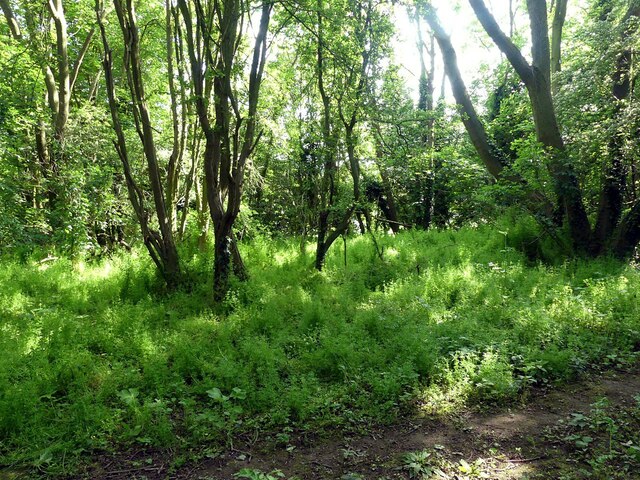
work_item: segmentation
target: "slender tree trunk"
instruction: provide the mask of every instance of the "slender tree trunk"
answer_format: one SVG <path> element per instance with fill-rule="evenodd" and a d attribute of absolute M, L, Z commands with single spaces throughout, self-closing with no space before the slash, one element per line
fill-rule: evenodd
<path fill-rule="evenodd" d="M 322 130 L 324 146 L 324 168 L 321 195 L 321 209 L 318 222 L 318 235 L 315 268 L 321 270 L 328 250 L 336 239 L 347 232 L 351 218 L 355 213 L 362 233 L 366 233 L 366 227 L 362 220 L 362 216 L 367 216 L 366 207 L 360 204 L 360 165 L 355 150 L 356 145 L 355 128 L 358 122 L 361 101 L 367 81 L 367 70 L 370 62 L 371 24 L 371 13 L 374 5 L 369 1 L 365 7 L 365 15 L 362 19 L 361 30 L 355 33 L 359 42 L 361 62 L 357 70 L 352 70 L 349 75 L 350 83 L 356 84 L 350 115 L 345 115 L 344 93 L 338 97 L 337 104 L 339 116 L 344 126 L 349 169 L 353 182 L 353 203 L 337 220 L 330 221 L 330 213 L 337 198 L 336 176 L 337 172 L 336 152 L 338 143 L 335 132 L 332 128 L 331 113 L 331 99 L 327 92 L 324 80 L 325 58 L 325 42 L 323 18 L 323 0 L 317 0 L 317 24 L 318 28 L 317 41 L 317 83 L 323 105 Z"/>
<path fill-rule="evenodd" d="M 332 131 L 331 120 L 331 100 L 325 88 L 324 79 L 324 47 L 323 8 L 323 0 L 317 0 L 317 23 L 318 27 L 317 44 L 317 61 L 316 65 L 317 83 L 323 106 L 322 115 L 322 135 L 324 146 L 322 152 L 324 168 L 320 196 L 320 209 L 318 217 L 318 226 L 315 265 L 316 270 L 322 270 L 327 252 L 330 246 L 327 242 L 330 210 L 332 208 L 337 191 L 335 183 L 335 177 L 337 166 L 335 160 L 336 140 Z"/>
<path fill-rule="evenodd" d="M 18 40 L 22 40 L 22 32 L 16 17 L 11 7 L 9 0 L 0 0 L 0 8 L 2 9 L 10 30 L 11 34 L 14 38 Z"/>
<path fill-rule="evenodd" d="M 181 166 L 182 154 L 181 146 L 183 142 L 181 119 L 178 113 L 178 96 L 175 83 L 174 48 L 175 41 L 174 36 L 172 11 L 173 7 L 170 0 L 165 0 L 165 38 L 167 61 L 167 74 L 170 97 L 170 106 L 173 130 L 172 149 L 167 167 L 167 175 L 165 204 L 168 209 L 167 215 L 171 225 L 175 225 L 177 221 L 177 198 L 179 174 L 179 170 Z M 186 105 L 183 102 L 183 109 Z"/>
<path fill-rule="evenodd" d="M 210 216 L 208 210 L 206 186 L 206 182 L 202 182 L 199 177 L 196 181 L 197 209 L 198 223 L 199 228 L 198 245 L 203 252 L 206 248 L 209 235 L 211 217 Z"/>
<path fill-rule="evenodd" d="M 442 27 L 434 9 L 428 7 L 425 11 L 425 17 L 434 34 L 442 53 L 446 74 L 449 79 L 456 102 L 462 111 L 462 121 L 477 152 L 490 174 L 496 178 L 500 178 L 503 168 L 503 162 L 498 153 L 490 143 L 483 125 L 470 99 L 458 66 L 456 53 L 449 37 Z"/>
<path fill-rule="evenodd" d="M 133 178 L 131 170 L 126 139 L 121 125 L 115 91 L 115 84 L 112 69 L 112 53 L 108 43 L 104 25 L 102 21 L 103 10 L 99 0 L 96 0 L 96 12 L 101 32 L 104 51 L 103 66 L 114 131 L 117 138 L 114 144 L 122 163 L 130 199 L 140 225 L 145 245 L 169 288 L 177 286 L 181 279 L 180 267 L 177 249 L 174 242 L 171 222 L 167 215 L 163 188 L 159 170 L 150 117 L 146 103 L 139 56 L 139 40 L 134 8 L 131 0 L 125 5 L 118 0 L 114 2 L 125 44 L 125 65 L 130 93 L 134 109 L 134 118 L 147 163 L 147 172 L 152 189 L 152 194 L 159 225 L 159 232 L 149 226 L 149 215 L 146 208 L 144 194 Z"/>
<path fill-rule="evenodd" d="M 558 84 L 556 76 L 561 70 L 562 33 L 566 17 L 568 0 L 556 0 L 552 25 L 551 54 L 551 63 L 552 89 L 554 96 L 558 90 Z"/>
<path fill-rule="evenodd" d="M 379 165 L 379 169 L 382 181 L 383 188 L 386 200 L 386 209 L 383 209 L 383 212 L 388 221 L 389 229 L 390 227 L 394 234 L 399 232 L 399 227 L 397 209 L 392 187 L 387 171 Z"/>
<path fill-rule="evenodd" d="M 424 186 L 422 186 L 423 210 L 421 217 L 421 226 L 426 230 L 430 228 L 435 207 L 435 188 L 436 178 L 439 174 L 434 161 L 434 152 L 435 138 L 434 134 L 435 118 L 433 113 L 434 107 L 434 85 L 435 63 L 435 36 L 432 30 L 430 34 L 430 45 L 429 49 L 423 39 L 422 30 L 420 22 L 420 16 L 417 12 L 415 16 L 416 29 L 418 36 L 418 49 L 420 61 L 420 82 L 418 106 L 418 110 L 429 113 L 422 139 L 423 146 L 427 151 L 429 163 Z M 426 48 L 429 55 L 429 68 L 428 70 L 424 52 Z"/>

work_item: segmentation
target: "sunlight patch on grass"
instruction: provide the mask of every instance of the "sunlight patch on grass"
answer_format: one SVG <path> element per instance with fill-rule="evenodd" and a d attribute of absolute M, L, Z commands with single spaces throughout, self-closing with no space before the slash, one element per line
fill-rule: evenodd
<path fill-rule="evenodd" d="M 306 255 L 300 255 L 298 241 L 276 242 L 259 238 L 242 247 L 251 277 L 247 282 L 232 281 L 231 289 L 221 306 L 211 306 L 210 261 L 207 252 L 189 255 L 183 270 L 193 280 L 188 289 L 166 294 L 145 255 L 85 263 L 81 268 L 64 259 L 48 263 L 48 269 L 8 262 L 0 274 L 4 289 L 0 297 L 0 343 L 7 351 L 0 359 L 0 403 L 0 453 L 6 462 L 29 466 L 40 457 L 34 446 L 60 442 L 70 458 L 76 451 L 141 444 L 174 448 L 248 432 L 282 428 L 327 429 L 355 429 L 367 423 L 389 421 L 419 402 L 424 411 L 450 411 L 470 403 L 494 404 L 515 401 L 531 386 L 564 381 L 604 362 L 613 353 L 617 362 L 630 358 L 640 342 L 640 273 L 625 265 L 607 260 L 556 265 L 530 264 L 520 252 L 504 248 L 504 238 L 488 227 L 450 232 L 409 232 L 376 238 L 385 255 L 380 259 L 369 237 L 348 238 L 348 265 L 344 266 L 342 245 L 338 242 L 328 254 L 324 272 L 314 271 L 311 241 Z"/>

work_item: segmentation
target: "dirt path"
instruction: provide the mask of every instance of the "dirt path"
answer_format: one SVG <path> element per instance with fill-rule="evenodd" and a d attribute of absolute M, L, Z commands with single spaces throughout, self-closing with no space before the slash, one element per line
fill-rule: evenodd
<path fill-rule="evenodd" d="M 612 371 L 554 390 L 534 394 L 526 405 L 485 414 L 467 411 L 445 418 L 418 418 L 406 419 L 390 426 L 371 429 L 367 435 L 350 437 L 336 434 L 335 438 L 316 439 L 292 434 L 289 442 L 278 447 L 260 441 L 249 443 L 195 465 L 186 465 L 169 474 L 170 455 L 145 452 L 99 458 L 83 478 L 114 480 L 136 479 L 141 480 L 234 480 L 242 469 L 250 469 L 253 476 L 240 477 L 261 480 L 291 479 L 304 480 L 340 480 L 441 479 L 462 480 L 480 478 L 502 480 L 562 479 L 567 480 L 586 478 L 640 480 L 640 400 L 634 399 L 640 395 L 640 366 L 628 371 Z M 608 439 L 609 455 L 602 455 L 601 445 L 608 440 L 600 432 L 603 419 L 615 423 L 618 436 L 628 435 L 623 440 L 615 439 L 620 451 L 620 456 L 612 455 L 612 435 Z M 631 411 L 633 415 L 613 419 L 602 413 L 599 420 L 589 416 L 593 403 L 607 397 L 607 410 L 612 418 L 619 412 Z M 623 452 L 638 445 L 637 458 L 628 459 Z M 582 434 L 571 422 L 571 418 L 587 432 Z M 580 449 L 572 444 L 582 442 L 593 442 Z M 576 438 L 567 444 L 568 434 L 577 433 Z M 589 453 L 594 457 L 594 466 L 590 464 Z"/>
<path fill-rule="evenodd" d="M 376 430 L 364 437 L 321 440 L 317 442 L 298 441 L 294 448 L 257 452 L 230 452 L 224 456 L 209 461 L 194 470 L 180 474 L 177 478 L 188 479 L 227 480 L 244 468 L 267 473 L 279 470 L 288 478 L 294 477 L 303 480 L 338 479 L 394 479 L 419 478 L 431 468 L 434 478 L 461 479 L 465 478 L 518 479 L 539 478 L 550 479 L 559 478 L 560 464 L 569 472 L 578 472 L 578 466 L 572 467 L 569 451 L 544 433 L 575 412 L 589 412 L 590 406 L 600 398 L 607 397 L 612 410 L 623 409 L 635 403 L 634 397 L 640 394 L 640 370 L 629 372 L 609 372 L 599 377 L 536 396 L 525 406 L 489 414 L 465 413 L 445 420 L 415 419 Z M 639 472 L 624 474 L 622 478 L 640 478 Z M 577 474 L 563 478 L 582 478 Z"/>

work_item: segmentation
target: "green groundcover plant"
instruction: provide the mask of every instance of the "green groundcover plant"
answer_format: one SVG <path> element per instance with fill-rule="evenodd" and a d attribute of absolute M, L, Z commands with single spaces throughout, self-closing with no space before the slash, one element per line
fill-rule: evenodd
<path fill-rule="evenodd" d="M 93 453 L 139 445 L 194 452 L 221 447 L 242 431 L 290 432 L 292 428 L 322 430 L 328 427 L 355 430 L 371 422 L 388 422 L 409 409 L 445 411 L 465 405 L 507 403 L 521 398 L 531 387 L 566 381 L 586 370 L 632 359 L 640 344 L 640 273 L 632 266 L 612 260 L 574 260 L 554 265 L 530 262 L 520 248 L 539 241 L 542 257 L 547 246 L 525 226 L 494 225 L 449 232 L 406 231 L 396 236 L 379 236 L 377 251 L 370 237 L 349 238 L 345 244 L 335 244 L 322 274 L 312 269 L 313 246 L 301 254 L 298 242 L 255 239 L 242 247 L 252 277 L 246 282 L 235 282 L 221 307 L 209 303 L 208 267 L 212 259 L 195 247 L 182 246 L 190 282 L 185 289 L 165 293 L 144 252 L 85 263 L 63 259 L 21 261 L 3 258 L 0 270 L 0 460 L 4 467 L 38 469 L 48 475 L 69 474 Z"/>

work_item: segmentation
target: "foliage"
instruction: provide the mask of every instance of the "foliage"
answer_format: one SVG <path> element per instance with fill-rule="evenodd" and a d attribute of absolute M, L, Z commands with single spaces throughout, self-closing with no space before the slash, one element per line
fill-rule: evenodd
<path fill-rule="evenodd" d="M 408 408 L 445 411 L 470 402 L 511 402 L 532 386 L 564 381 L 610 360 L 629 358 L 640 343 L 637 296 L 640 286 L 640 275 L 631 267 L 609 260 L 567 262 L 552 266 L 531 263 L 515 249 L 517 236 L 496 234 L 493 226 L 455 232 L 411 232 L 377 238 L 384 259 L 377 257 L 370 237 L 347 238 L 347 266 L 340 245 L 330 250 L 325 273 L 311 273 L 311 248 L 301 255 L 297 243 L 256 238 L 243 248 L 252 277 L 247 283 L 235 282 L 221 307 L 208 307 L 210 254 L 194 248 L 181 252 L 190 264 L 191 289 L 165 295 L 146 257 L 139 252 L 91 262 L 31 258 L 24 263 L 8 258 L 2 260 L 0 306 L 3 356 L 0 360 L 0 429 L 3 464 L 31 466 L 53 474 L 67 473 L 86 452 L 138 444 L 181 450 L 204 442 L 220 444 L 239 432 L 297 428 L 361 430 L 370 421 L 389 421 Z M 517 231 L 506 219 L 499 228 Z"/>
<path fill-rule="evenodd" d="M 561 478 L 575 478 L 579 475 L 597 478 L 620 479 L 632 477 L 640 466 L 640 437 L 638 428 L 640 424 L 640 397 L 636 397 L 632 405 L 614 409 L 610 405 L 609 399 L 603 397 L 593 404 L 589 412 L 574 412 L 566 419 L 561 421 L 547 433 L 549 438 L 566 446 L 571 457 L 580 462 L 580 466 L 573 472 L 569 472 Z"/>

